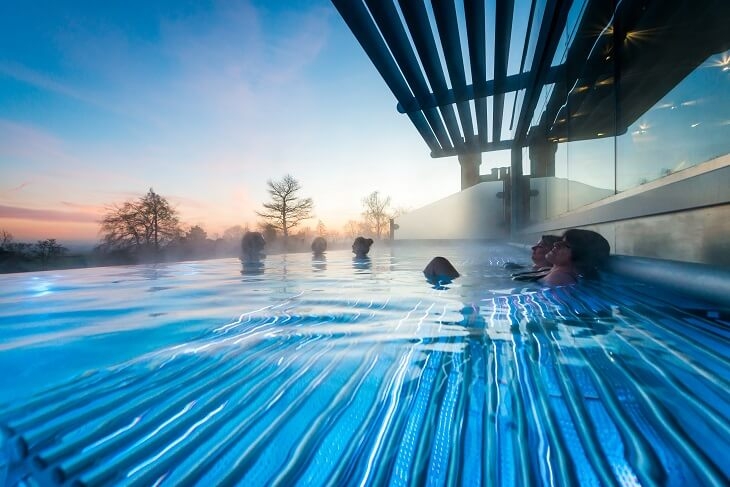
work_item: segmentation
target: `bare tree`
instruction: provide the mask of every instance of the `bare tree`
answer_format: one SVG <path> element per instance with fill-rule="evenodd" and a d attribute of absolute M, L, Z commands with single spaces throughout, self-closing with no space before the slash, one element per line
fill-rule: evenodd
<path fill-rule="evenodd" d="M 397 218 L 403 215 L 407 214 L 412 211 L 412 208 L 407 206 L 401 206 L 394 208 L 391 213 L 390 218 Z"/>
<path fill-rule="evenodd" d="M 43 267 L 47 266 L 48 262 L 63 255 L 67 250 L 66 248 L 56 242 L 56 239 L 38 240 L 33 249 L 33 252 L 36 257 L 41 263 Z"/>
<path fill-rule="evenodd" d="M 370 237 L 375 237 L 374 231 L 374 227 L 366 220 L 362 220 L 357 222 L 357 230 L 356 234 L 359 236 Z"/>
<path fill-rule="evenodd" d="M 275 181 L 269 180 L 267 183 L 269 187 L 268 191 L 271 197 L 271 202 L 262 204 L 266 211 L 256 213 L 265 220 L 266 224 L 282 232 L 285 239 L 289 236 L 289 231 L 297 226 L 300 222 L 312 218 L 313 202 L 311 198 L 303 198 L 297 195 L 301 188 L 300 183 L 293 177 L 287 174 L 281 180 Z"/>
<path fill-rule="evenodd" d="M 147 194 L 137 200 L 129 201 L 109 208 L 101 223 L 102 242 L 100 247 L 105 250 L 141 250 L 145 248 L 150 248 L 156 251 L 179 236 L 181 231 L 176 211 L 165 198 L 160 196 L 151 187 Z"/>
<path fill-rule="evenodd" d="M 13 235 L 9 232 L 4 229 L 0 229 L 0 250 L 9 250 L 13 241 Z"/>
<path fill-rule="evenodd" d="M 380 239 L 382 234 L 388 227 L 390 216 L 387 211 L 389 205 L 391 200 L 389 196 L 382 198 L 377 190 L 361 200 L 365 209 L 363 215 L 369 225 L 378 239 Z"/>
<path fill-rule="evenodd" d="M 277 234 L 277 229 L 273 225 L 268 223 L 264 223 L 261 227 L 261 231 L 267 244 L 270 244 L 277 240 L 278 235 Z"/>
<path fill-rule="evenodd" d="M 345 236 L 352 238 L 356 237 L 357 235 L 359 226 L 357 221 L 353 220 L 348 220 L 348 221 L 343 228 L 344 230 Z"/>
<path fill-rule="evenodd" d="M 208 238 L 207 233 L 201 226 L 195 225 L 189 229 L 185 237 L 189 243 L 198 245 L 205 242 Z"/>
<path fill-rule="evenodd" d="M 247 229 L 240 225 L 236 225 L 226 229 L 223 234 L 223 240 L 234 241 L 238 244 L 247 230 Z"/>
<path fill-rule="evenodd" d="M 319 219 L 316 229 L 318 236 L 324 237 L 327 236 L 328 232 L 326 227 L 324 223 L 320 220 Z"/>

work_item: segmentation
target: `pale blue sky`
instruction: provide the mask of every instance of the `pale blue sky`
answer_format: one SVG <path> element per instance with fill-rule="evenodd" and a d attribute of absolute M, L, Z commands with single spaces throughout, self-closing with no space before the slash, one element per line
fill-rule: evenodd
<path fill-rule="evenodd" d="M 455 158 L 435 159 L 406 117 L 397 113 L 395 99 L 329 1 L 96 2 L 10 1 L 0 5 L 0 227 L 10 231 L 18 238 L 95 238 L 102 207 L 142 194 L 151 186 L 176 204 L 185 223 L 203 225 L 211 234 L 236 224 L 256 224 L 254 212 L 266 198 L 266 180 L 290 173 L 303 183 L 303 195 L 314 197 L 317 218 L 338 231 L 347 220 L 360 218 L 361 198 L 375 189 L 392 196 L 394 206 L 419 207 L 459 190 L 459 167 Z"/>
<path fill-rule="evenodd" d="M 307 224 L 313 228 L 319 220 L 338 232 L 349 219 L 360 219 L 362 198 L 375 190 L 392 197 L 393 206 L 415 209 L 459 191 L 459 166 L 455 157 L 435 159 L 406 116 L 398 113 L 394 97 L 329 0 L 98 1 L 8 0 L 0 3 L 0 227 L 22 241 L 53 237 L 63 240 L 96 239 L 103 207 L 145 194 L 149 186 L 172 201 L 186 225 L 202 225 L 212 236 L 233 225 L 257 225 L 256 211 L 267 198 L 266 181 L 290 173 L 303 183 L 302 195 L 314 198 L 316 217 Z M 720 53 L 710 57 L 615 141 L 611 139 L 560 144 L 556 176 L 567 177 L 601 188 L 622 189 L 727 153 L 729 53 Z M 517 0 L 509 73 L 517 72 L 530 0 Z M 481 172 L 510 163 L 508 152 L 484 154 Z M 581 3 L 577 1 L 572 23 L 578 21 Z M 511 137 L 505 122 L 502 138 Z"/>

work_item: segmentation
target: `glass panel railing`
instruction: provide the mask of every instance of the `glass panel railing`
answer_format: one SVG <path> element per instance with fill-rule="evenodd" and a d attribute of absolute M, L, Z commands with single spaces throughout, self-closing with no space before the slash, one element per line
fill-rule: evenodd
<path fill-rule="evenodd" d="M 623 191 L 730 153 L 730 51 L 711 56 L 694 70 L 666 95 L 628 127 L 625 133 L 617 139 L 618 168 L 618 190 Z"/>

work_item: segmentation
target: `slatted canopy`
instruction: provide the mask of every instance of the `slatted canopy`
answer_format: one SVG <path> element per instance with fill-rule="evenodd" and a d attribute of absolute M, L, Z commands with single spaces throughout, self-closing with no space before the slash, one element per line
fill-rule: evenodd
<path fill-rule="evenodd" d="M 540 143 L 603 137 L 624 133 L 632 123 L 710 55 L 730 48 L 726 21 L 730 3 L 726 0 L 615 0 L 433 0 L 331 0 L 398 101 L 397 110 L 407 115 L 430 149 L 433 158 L 506 149 Z M 621 76 L 620 93 L 615 81 Z"/>

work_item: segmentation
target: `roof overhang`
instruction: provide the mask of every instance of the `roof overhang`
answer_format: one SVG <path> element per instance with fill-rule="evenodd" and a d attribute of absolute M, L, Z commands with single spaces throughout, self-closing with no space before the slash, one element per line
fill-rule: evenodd
<path fill-rule="evenodd" d="M 509 149 L 532 144 L 603 137 L 624 133 L 627 128 L 710 55 L 730 49 L 730 31 L 727 27 L 730 4 L 727 0 L 665 0 L 661 1 L 639 0 L 516 0 L 484 0 L 440 0 L 429 3 L 419 0 L 331 0 L 397 99 L 397 110 L 407 115 L 435 157 Z"/>

